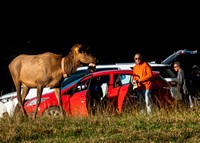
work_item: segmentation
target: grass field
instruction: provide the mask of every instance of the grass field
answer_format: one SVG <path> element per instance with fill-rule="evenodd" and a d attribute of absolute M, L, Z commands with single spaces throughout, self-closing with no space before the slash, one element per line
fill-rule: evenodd
<path fill-rule="evenodd" d="M 177 107 L 167 111 L 163 109 L 154 109 L 153 116 L 143 115 L 134 109 L 129 109 L 124 112 L 120 115 L 116 114 L 101 113 L 97 113 L 96 115 L 89 114 L 89 118 L 73 118 L 65 117 L 67 118 L 57 117 L 48 118 L 46 117 L 38 117 L 37 119 L 17 117 L 4 118 L 0 119 L 0 142 L 49 142 L 108 142 L 182 142 L 200 142 L 200 114 L 199 109 L 193 109 L 193 110 L 183 107 Z"/>

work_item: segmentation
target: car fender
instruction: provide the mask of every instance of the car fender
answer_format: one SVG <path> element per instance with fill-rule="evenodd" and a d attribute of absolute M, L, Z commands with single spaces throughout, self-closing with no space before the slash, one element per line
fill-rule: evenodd
<path fill-rule="evenodd" d="M 14 99 L 4 104 L 6 112 L 7 112 L 10 117 L 12 117 L 14 115 L 15 109 L 18 103 L 18 102 L 17 98 L 14 98 Z"/>
<path fill-rule="evenodd" d="M 3 113 L 5 113 L 5 109 L 4 104 L 0 102 L 0 118 L 4 117 L 3 116 Z"/>

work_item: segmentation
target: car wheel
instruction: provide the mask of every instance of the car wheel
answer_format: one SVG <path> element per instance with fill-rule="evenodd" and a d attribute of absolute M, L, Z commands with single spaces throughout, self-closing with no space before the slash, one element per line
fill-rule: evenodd
<path fill-rule="evenodd" d="M 50 108 L 46 109 L 43 115 L 51 117 L 59 117 L 61 114 L 59 107 L 48 107 Z"/>

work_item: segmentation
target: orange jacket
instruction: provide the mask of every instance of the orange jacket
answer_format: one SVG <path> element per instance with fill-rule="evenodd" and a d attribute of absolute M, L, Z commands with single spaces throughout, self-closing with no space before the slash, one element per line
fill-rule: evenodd
<path fill-rule="evenodd" d="M 133 69 L 133 75 L 137 75 L 138 76 L 133 76 L 134 81 L 135 80 L 140 79 L 141 81 L 141 82 L 137 84 L 137 88 L 139 92 L 140 91 L 151 89 L 152 81 L 152 72 L 151 68 L 149 64 L 145 62 L 144 62 L 140 65 L 135 65 Z"/>

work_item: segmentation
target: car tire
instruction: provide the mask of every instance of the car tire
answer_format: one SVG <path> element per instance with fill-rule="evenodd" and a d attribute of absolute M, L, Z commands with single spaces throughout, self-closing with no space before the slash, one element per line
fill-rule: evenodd
<path fill-rule="evenodd" d="M 50 107 L 44 111 L 43 115 L 46 116 L 53 117 L 57 117 L 61 116 L 61 113 L 59 107 Z"/>

